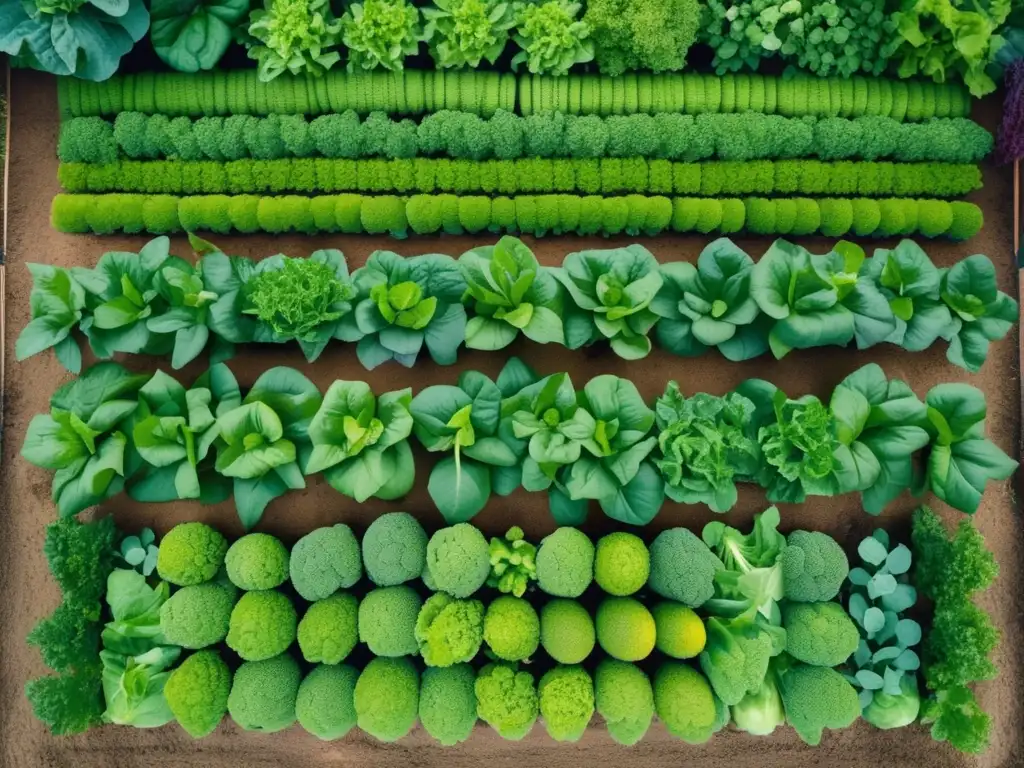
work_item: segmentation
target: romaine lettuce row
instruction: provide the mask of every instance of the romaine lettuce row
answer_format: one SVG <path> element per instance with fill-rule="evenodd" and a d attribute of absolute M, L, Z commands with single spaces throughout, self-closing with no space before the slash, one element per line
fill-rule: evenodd
<path fill-rule="evenodd" d="M 565 344 L 562 316 L 563 302 L 561 289 L 551 270 L 540 266 L 532 251 L 516 237 L 504 236 L 493 246 L 481 246 L 464 253 L 457 262 L 467 285 L 467 292 L 461 300 L 470 308 L 471 317 L 466 326 L 466 344 L 468 348 L 493 351 L 505 348 L 513 342 L 521 332 L 532 341 L 543 344 L 550 343 Z"/>
<path fill-rule="evenodd" d="M 424 344 L 436 364 L 450 365 L 456 362 L 458 348 L 465 339 L 467 318 L 461 299 L 466 290 L 466 283 L 455 260 L 443 254 L 428 254 L 406 258 L 389 251 L 375 251 L 364 266 L 353 274 L 358 296 L 355 311 L 341 318 L 336 337 L 344 341 L 357 342 L 357 356 L 368 371 L 392 359 L 405 367 L 413 367 Z"/>
<path fill-rule="evenodd" d="M 408 439 L 413 427 L 413 418 L 411 413 L 412 391 L 408 388 L 375 396 L 366 383 L 354 381 L 335 381 L 329 388 L 308 425 L 308 435 L 312 447 L 304 461 L 303 470 L 306 476 L 322 472 L 326 480 L 337 491 L 362 503 L 371 497 L 392 500 L 405 496 L 412 487 L 415 476 L 415 465 Z"/>
<path fill-rule="evenodd" d="M 949 361 L 972 372 L 977 372 L 986 359 L 990 342 L 1002 339 L 1007 334 L 1019 317 L 1017 300 L 998 290 L 995 267 L 987 256 L 977 254 L 968 257 L 942 273 L 940 290 L 942 298 L 952 312 L 952 324 L 944 336 L 950 343 L 947 355 Z"/>
<path fill-rule="evenodd" d="M 657 260 L 647 249 L 639 245 L 631 245 L 624 248 L 568 253 L 561 267 L 551 270 L 555 277 L 565 288 L 575 309 L 568 305 L 564 321 L 566 345 L 572 350 L 607 339 L 613 352 L 627 360 L 642 359 L 648 355 L 652 346 L 648 333 L 659 319 L 650 306 L 662 285 L 662 278 Z"/>
<path fill-rule="evenodd" d="M 21 453 L 22 457 L 34 465 L 54 471 L 51 493 L 62 517 L 74 515 L 119 493 L 128 479 L 142 467 L 141 457 L 129 447 L 130 422 L 139 405 L 138 392 L 150 377 L 144 374 L 133 374 L 118 364 L 106 362 L 91 367 L 80 377 L 60 387 L 50 399 L 50 413 L 37 415 L 30 422 Z"/>

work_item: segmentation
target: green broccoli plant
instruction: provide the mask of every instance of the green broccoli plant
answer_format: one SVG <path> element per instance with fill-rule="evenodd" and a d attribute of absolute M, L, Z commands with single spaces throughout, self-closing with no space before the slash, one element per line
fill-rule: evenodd
<path fill-rule="evenodd" d="M 537 580 L 536 556 L 538 547 L 526 541 L 524 531 L 517 526 L 512 526 L 503 537 L 491 537 L 489 545 L 491 571 L 486 582 L 488 586 L 502 593 L 522 597 L 531 583 Z"/>
<path fill-rule="evenodd" d="M 655 330 L 659 346 L 675 354 L 690 357 L 701 355 L 709 348 L 716 348 L 729 360 L 738 361 L 755 358 L 768 350 L 765 322 L 756 322 L 762 314 L 750 291 L 750 279 L 754 264 L 750 256 L 726 238 L 718 238 L 701 251 L 696 265 L 683 261 L 672 261 L 660 267 L 663 284 L 649 308 L 660 317 Z"/>
<path fill-rule="evenodd" d="M 683 395 L 677 383 L 672 380 L 655 405 L 659 455 L 654 462 L 664 478 L 666 495 L 673 501 L 689 504 L 707 504 L 714 513 L 725 513 L 737 502 L 736 479 L 756 476 L 761 463 L 759 447 L 751 429 L 751 422 L 755 408 L 750 400 L 735 392 L 719 397 L 699 392 L 688 398 Z"/>
<path fill-rule="evenodd" d="M 467 320 L 462 298 L 466 290 L 466 283 L 454 258 L 440 254 L 429 254 L 408 258 L 389 251 L 375 251 L 353 277 L 357 292 L 355 311 L 341 319 L 335 336 L 345 341 L 358 342 L 357 354 L 361 363 L 370 371 L 391 359 L 406 367 L 412 367 L 424 345 L 436 363 L 449 366 L 456 361 L 457 349 L 465 340 Z"/>
<path fill-rule="evenodd" d="M 516 18 L 513 3 L 496 0 L 434 0 L 434 5 L 423 7 L 422 12 L 426 22 L 423 36 L 429 43 L 430 52 L 438 68 L 478 67 L 482 59 L 494 64 L 507 44 L 510 29 L 515 26 Z"/>
<path fill-rule="evenodd" d="M 771 671 L 781 696 L 787 721 L 795 730 L 800 738 L 811 747 L 820 744 L 824 729 L 841 729 L 849 727 L 862 714 L 856 690 L 844 679 L 843 675 L 831 668 L 813 666 L 797 662 L 784 653 L 771 661 Z"/>
<path fill-rule="evenodd" d="M 874 726 L 883 729 L 905 727 L 916 720 L 920 709 L 916 672 L 920 667 L 920 658 L 913 648 L 921 642 L 922 630 L 917 621 L 901 616 L 915 605 L 918 593 L 908 581 L 912 558 L 910 549 L 901 544 L 892 547 L 888 534 L 880 528 L 860 543 L 858 551 L 862 564 L 850 570 L 848 578 L 848 607 L 860 633 L 860 641 L 844 676 L 857 689 L 864 718 Z"/>
<path fill-rule="evenodd" d="M 371 497 L 394 500 L 407 494 L 414 482 L 415 466 L 408 439 L 413 427 L 411 388 L 389 392 L 376 397 L 365 382 L 336 381 L 331 384 L 308 426 L 308 436 L 313 446 L 303 469 L 306 476 L 322 472 L 330 485 L 341 493 L 361 503 Z"/>
<path fill-rule="evenodd" d="M 551 270 L 555 277 L 564 287 L 576 309 L 568 311 L 564 321 L 566 345 L 573 350 L 600 340 L 608 340 L 613 351 L 622 358 L 629 360 L 641 359 L 649 354 L 652 345 L 648 333 L 658 320 L 658 316 L 650 307 L 662 285 L 662 278 L 656 258 L 643 246 L 631 245 L 624 248 L 573 253 L 567 255 L 561 267 Z"/>
<path fill-rule="evenodd" d="M 413 419 L 413 431 L 419 441 L 428 451 L 448 454 L 432 468 L 427 489 L 435 505 L 450 525 L 468 521 L 484 508 L 492 492 L 505 497 L 521 485 L 520 446 L 508 423 L 501 429 L 501 401 L 514 392 L 506 391 L 484 374 L 476 371 L 467 371 L 460 374 L 457 386 L 438 385 L 425 388 L 412 399 L 410 408 Z M 521 362 L 514 357 L 506 366 L 522 366 Z M 498 381 L 509 381 L 507 376 Z"/>
<path fill-rule="evenodd" d="M 952 312 L 952 324 L 943 335 L 950 343 L 947 355 L 949 361 L 976 373 L 986 359 L 990 342 L 1002 339 L 1018 319 L 1018 304 L 1012 297 L 998 290 L 995 267 L 987 256 L 976 254 L 960 261 L 954 266 L 943 271 L 940 289 L 942 299 Z"/>
<path fill-rule="evenodd" d="M 264 0 L 264 8 L 251 12 L 248 30 L 248 56 L 258 62 L 258 76 L 261 82 L 269 82 L 286 72 L 321 76 L 339 61 L 343 21 L 335 18 L 328 0 Z"/>
<path fill-rule="evenodd" d="M 364 0 L 350 5 L 341 19 L 342 39 L 348 51 L 348 70 L 352 72 L 382 68 L 394 71 L 404 70 L 404 57 L 416 54 L 420 42 L 426 38 L 422 27 L 419 9 L 404 0 Z"/>
<path fill-rule="evenodd" d="M 214 68 L 223 56 L 232 40 L 233 30 L 250 10 L 250 0 L 152 0 L 151 5 L 151 24 L 150 35 L 155 51 L 162 61 L 177 71 L 191 73 Z"/>
<path fill-rule="evenodd" d="M 591 29 L 587 23 L 579 19 L 582 4 L 569 0 L 549 0 L 541 3 L 527 3 L 519 5 L 514 40 L 521 50 L 512 59 L 513 69 L 525 62 L 530 73 L 563 76 L 576 64 L 590 62 L 594 57 L 594 45 L 590 39 Z"/>
<path fill-rule="evenodd" d="M 119 493 L 126 483 L 142 466 L 137 454 L 129 449 L 131 418 L 139 407 L 139 391 L 150 377 L 131 373 L 118 364 L 107 362 L 92 366 L 79 377 L 59 388 L 50 399 L 50 413 L 33 416 L 20 455 L 34 465 L 54 471 L 51 494 L 61 516 L 74 515 Z"/>
<path fill-rule="evenodd" d="M 480 246 L 464 253 L 457 262 L 468 287 L 462 302 L 471 308 L 465 334 L 467 348 L 494 351 L 508 347 L 521 333 L 535 343 L 565 343 L 562 316 L 562 297 L 559 285 L 551 270 L 540 266 L 533 252 L 517 238 L 505 235 L 493 246 Z"/>
<path fill-rule="evenodd" d="M 118 548 L 118 556 L 120 560 L 146 577 L 150 576 L 155 571 L 159 550 L 154 532 L 147 527 L 140 530 L 137 535 L 130 535 L 123 538 Z"/>

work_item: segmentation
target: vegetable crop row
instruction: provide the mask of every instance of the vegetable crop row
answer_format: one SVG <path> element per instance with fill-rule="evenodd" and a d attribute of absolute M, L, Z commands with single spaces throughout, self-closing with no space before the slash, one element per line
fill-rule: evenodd
<path fill-rule="evenodd" d="M 121 192 L 155 194 L 252 194 L 365 192 L 370 193 L 446 193 L 503 195 L 566 193 L 613 195 L 623 193 L 714 196 L 769 195 L 896 197 L 959 197 L 982 187 L 981 172 L 977 166 L 933 163 L 907 164 L 839 161 L 797 160 L 684 163 L 639 158 L 486 160 L 410 159 L 337 160 L 307 159 L 209 161 L 119 161 L 103 164 L 61 163 L 57 174 L 66 192 Z"/>
<path fill-rule="evenodd" d="M 126 111 L 192 116 L 294 114 L 320 115 L 352 109 L 360 113 L 420 114 L 446 109 L 469 111 L 489 118 L 499 108 L 527 115 L 547 112 L 586 115 L 729 112 L 753 111 L 788 116 L 883 116 L 912 122 L 938 117 L 963 117 L 969 115 L 970 97 L 965 88 L 916 80 L 898 81 L 879 78 L 806 77 L 783 78 L 758 75 L 643 74 L 627 73 L 616 77 L 592 75 L 546 76 L 520 76 L 480 71 L 405 71 L 393 73 L 346 73 L 331 71 L 320 77 L 281 76 L 268 83 L 259 82 L 254 70 L 229 70 L 191 74 L 153 73 L 119 76 L 97 83 L 68 78 L 59 81 L 58 97 L 63 117 L 111 115 Z"/>
<path fill-rule="evenodd" d="M 567 158 L 640 157 L 692 162 L 717 158 L 723 160 L 782 159 L 816 157 L 822 160 L 891 160 L 903 162 L 936 161 L 954 163 L 979 163 L 993 148 L 993 136 L 980 125 L 964 118 L 936 118 L 918 123 L 902 123 L 887 117 L 812 117 L 792 118 L 757 113 L 684 115 L 677 114 L 583 117 L 555 113 L 521 117 L 500 109 L 487 120 L 469 112 L 440 111 L 425 116 L 419 124 L 408 119 L 392 120 L 383 112 L 374 112 L 362 121 L 354 110 L 308 119 L 302 115 L 207 117 L 196 119 L 122 111 L 113 122 L 96 117 L 70 119 L 62 125 L 57 152 L 64 162 L 106 163 L 121 159 L 236 160 L 250 158 L 264 160 L 318 156 L 337 159 L 432 156 L 478 160 L 541 157 Z"/>
<path fill-rule="evenodd" d="M 499 233 L 605 235 L 655 235 L 666 231 L 732 234 L 744 230 L 757 234 L 804 235 L 819 233 L 835 238 L 850 233 L 863 237 L 886 237 L 915 234 L 961 240 L 975 236 L 983 224 L 983 214 L 977 205 L 960 201 L 852 198 L 714 199 L 631 195 L 614 197 L 559 195 L 500 197 L 441 195 L 386 196 L 338 195 L 305 196 L 207 195 L 189 196 L 114 194 L 59 194 L 52 200 L 51 225 L 60 232 L 106 234 L 118 232 L 161 234 L 188 231 L 230 232 L 388 234 L 399 239 L 414 234 Z"/>

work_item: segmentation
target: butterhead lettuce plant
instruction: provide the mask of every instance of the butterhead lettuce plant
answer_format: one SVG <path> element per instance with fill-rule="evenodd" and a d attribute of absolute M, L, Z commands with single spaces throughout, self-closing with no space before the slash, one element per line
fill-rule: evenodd
<path fill-rule="evenodd" d="M 426 21 L 424 36 L 428 42 L 431 55 L 439 68 L 467 67 L 478 67 L 482 59 L 493 64 L 501 54 L 508 41 L 509 31 L 515 24 L 516 18 L 512 3 L 495 0 L 434 0 L 434 5 L 423 7 L 422 12 Z"/>
<path fill-rule="evenodd" d="M 348 70 L 352 72 L 380 68 L 395 71 L 404 70 L 404 59 L 417 52 L 419 44 L 424 38 L 419 9 L 405 0 L 364 0 L 350 5 L 341 19 L 343 42 L 348 51 Z"/>
<path fill-rule="evenodd" d="M 286 72 L 296 75 L 303 74 L 320 76 L 341 59 L 339 51 L 343 21 L 334 17 L 329 0 L 264 0 L 264 8 L 251 12 L 248 33 L 250 40 L 248 56 L 258 62 L 258 76 L 261 81 L 268 82 Z"/>
<path fill-rule="evenodd" d="M 27 267 L 32 275 L 33 283 L 29 298 L 32 318 L 19 335 L 15 347 L 16 359 L 20 361 L 46 350 L 52 348 L 58 361 L 70 372 L 77 374 L 81 371 L 82 357 L 78 342 L 71 334 L 82 319 L 86 306 L 86 292 L 69 270 L 51 265 L 28 263 Z"/>
<path fill-rule="evenodd" d="M 990 342 L 1004 338 L 1018 318 L 1018 304 L 1012 297 L 998 290 L 995 267 L 987 256 L 977 254 L 968 257 L 942 273 L 940 292 L 952 315 L 952 323 L 946 335 L 950 343 L 947 355 L 949 361 L 973 372 L 978 371 L 986 358 Z"/>
<path fill-rule="evenodd" d="M 530 74 L 567 75 L 573 65 L 592 61 L 594 57 L 594 45 L 590 39 L 591 27 L 579 18 L 582 5 L 568 0 L 548 0 L 540 3 L 524 3 L 519 5 L 514 39 L 520 50 L 512 60 L 513 69 L 525 62 Z"/>

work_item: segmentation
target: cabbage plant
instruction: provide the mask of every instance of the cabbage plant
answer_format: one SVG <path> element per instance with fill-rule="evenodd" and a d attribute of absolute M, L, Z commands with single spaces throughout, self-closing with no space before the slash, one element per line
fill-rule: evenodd
<path fill-rule="evenodd" d="M 428 42 L 431 55 L 439 68 L 466 67 L 478 67 L 482 59 L 494 64 L 508 42 L 509 30 L 517 23 L 513 3 L 496 0 L 434 0 L 433 6 L 426 6 L 421 10 L 426 21 L 424 37 Z"/>

